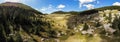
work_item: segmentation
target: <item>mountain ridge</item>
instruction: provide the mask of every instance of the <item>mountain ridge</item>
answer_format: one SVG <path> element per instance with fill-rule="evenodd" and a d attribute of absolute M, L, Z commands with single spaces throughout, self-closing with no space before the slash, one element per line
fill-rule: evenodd
<path fill-rule="evenodd" d="M 37 10 L 36 10 L 29 6 L 21 3 L 13 2 L 4 2 L 6 3 L 1 3 L 0 6 L 3 7 L 1 6 L 12 7 L 16 7 L 28 10 L 32 11 L 38 14 L 43 14 Z"/>

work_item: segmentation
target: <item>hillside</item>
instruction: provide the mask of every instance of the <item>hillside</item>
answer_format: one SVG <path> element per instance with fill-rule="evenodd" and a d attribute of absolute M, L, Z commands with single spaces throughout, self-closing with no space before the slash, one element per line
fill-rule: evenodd
<path fill-rule="evenodd" d="M 39 21 L 34 19 L 35 18 L 40 15 L 42 15 L 42 13 L 37 11 L 30 7 L 20 3 L 3 3 L 1 4 L 0 5 L 0 39 L 1 37 L 0 42 L 22 42 L 23 40 L 21 39 L 27 39 L 25 38 L 30 37 L 29 34 L 32 32 L 33 34 L 33 31 L 29 31 L 32 30 L 34 26 L 35 28 L 38 21 L 40 25 L 40 22 Z M 27 36 L 25 35 L 29 35 L 26 37 L 23 36 Z M 28 8 L 30 9 L 25 9 Z M 29 39 L 32 40 L 34 39 Z"/>
<path fill-rule="evenodd" d="M 106 6 L 104 7 L 99 8 L 88 10 L 87 10 L 79 12 L 79 14 L 84 15 L 85 14 L 89 15 L 90 14 L 98 13 L 99 11 L 110 10 L 120 10 L 120 6 Z"/>
<path fill-rule="evenodd" d="M 119 42 L 120 40 L 120 15 L 119 11 L 120 12 L 119 8 L 120 6 L 110 6 L 89 10 L 78 12 L 73 11 L 69 12 L 65 12 L 61 11 L 55 12 L 51 14 L 42 14 L 42 13 L 35 10 L 29 6 L 25 5 L 21 3 L 16 3 L 6 2 L 8 3 L 4 3 L 0 4 L 0 42 Z"/>
<path fill-rule="evenodd" d="M 53 12 L 52 14 L 77 14 L 84 15 L 88 15 L 92 14 L 97 13 L 100 11 L 109 10 L 120 10 L 120 6 L 106 6 L 104 7 L 98 8 L 89 10 L 81 11 L 80 12 L 72 11 L 68 12 L 60 11 Z"/>
<path fill-rule="evenodd" d="M 42 14 L 42 13 L 36 10 L 31 7 L 21 3 L 9 2 L 4 2 L 6 3 L 1 3 L 0 6 L 4 6 L 8 7 L 6 6 L 11 7 L 17 7 L 28 10 L 34 12 L 38 14 Z"/>

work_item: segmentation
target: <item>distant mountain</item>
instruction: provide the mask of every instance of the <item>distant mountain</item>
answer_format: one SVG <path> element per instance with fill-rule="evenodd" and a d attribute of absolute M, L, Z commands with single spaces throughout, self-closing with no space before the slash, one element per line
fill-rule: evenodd
<path fill-rule="evenodd" d="M 6 3 L 1 3 L 0 6 L 12 7 L 16 7 L 28 10 L 34 12 L 38 14 L 42 14 L 42 13 L 36 10 L 31 7 L 21 3 L 11 2 L 4 2 Z"/>
<path fill-rule="evenodd" d="M 1 6 L 11 6 L 18 7 L 26 9 L 34 9 L 32 8 L 31 7 L 21 3 L 10 2 L 6 2 L 1 4 L 0 5 Z"/>
<path fill-rule="evenodd" d="M 96 10 L 102 11 L 103 10 L 107 10 L 107 9 L 111 10 L 115 9 L 113 10 L 117 9 L 115 10 L 120 10 L 120 6 L 104 6 L 106 7 L 96 8 Z"/>
<path fill-rule="evenodd" d="M 96 13 L 98 13 L 98 11 L 109 10 L 116 10 L 114 9 L 119 10 L 120 10 L 120 6 L 104 6 L 106 7 L 97 8 L 89 10 L 81 11 L 80 12 L 72 11 L 68 12 L 60 11 L 53 12 L 52 14 L 77 14 L 84 15 L 88 15 Z"/>
<path fill-rule="evenodd" d="M 56 11 L 50 14 L 79 14 L 79 12 L 75 11 L 63 12 L 65 11 Z"/>
<path fill-rule="evenodd" d="M 120 6 L 104 6 L 106 7 L 97 8 L 89 10 L 82 11 L 78 14 L 84 15 L 88 15 L 91 14 L 98 13 L 98 11 L 109 10 L 120 10 Z"/>

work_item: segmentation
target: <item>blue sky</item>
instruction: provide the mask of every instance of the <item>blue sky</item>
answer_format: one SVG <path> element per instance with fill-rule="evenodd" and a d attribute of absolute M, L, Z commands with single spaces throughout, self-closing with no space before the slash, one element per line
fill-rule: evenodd
<path fill-rule="evenodd" d="M 26 4 L 39 11 L 43 13 L 50 13 L 56 11 L 84 11 L 85 10 L 97 8 L 107 6 L 117 5 L 120 6 L 120 0 L 0 0 L 1 3 L 6 2 L 17 2 Z"/>

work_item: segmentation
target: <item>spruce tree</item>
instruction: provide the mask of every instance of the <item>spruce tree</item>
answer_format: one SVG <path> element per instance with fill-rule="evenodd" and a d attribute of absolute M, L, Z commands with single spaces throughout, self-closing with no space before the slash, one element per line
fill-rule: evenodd
<path fill-rule="evenodd" d="M 89 28 L 90 27 L 86 24 L 88 23 L 85 23 L 83 29 L 84 30 L 88 30 Z"/>
<path fill-rule="evenodd" d="M 112 14 L 109 14 L 108 21 L 109 19 L 109 23 L 111 23 L 112 18 Z"/>
<path fill-rule="evenodd" d="M 100 22 L 97 22 L 95 27 L 97 27 L 101 26 Z"/>
<path fill-rule="evenodd" d="M 7 42 L 6 35 L 6 31 L 5 33 L 4 27 L 1 23 L 0 25 L 0 42 Z"/>
<path fill-rule="evenodd" d="M 116 15 L 112 23 L 112 27 L 113 29 L 117 29 L 118 27 L 118 19 Z"/>

